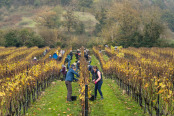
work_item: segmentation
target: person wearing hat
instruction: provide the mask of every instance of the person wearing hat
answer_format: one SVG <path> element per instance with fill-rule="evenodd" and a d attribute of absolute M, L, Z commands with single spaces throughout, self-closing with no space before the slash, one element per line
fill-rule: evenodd
<path fill-rule="evenodd" d="M 77 69 L 81 70 L 80 69 L 80 60 L 78 60 L 76 65 Z"/>
<path fill-rule="evenodd" d="M 115 52 L 116 51 L 118 47 L 116 45 L 114 48 Z"/>
<path fill-rule="evenodd" d="M 58 57 L 58 60 L 61 61 L 62 57 L 62 56 L 61 52 Z"/>
<path fill-rule="evenodd" d="M 50 56 L 49 54 L 49 58 L 52 58 L 51 54 Z"/>
<path fill-rule="evenodd" d="M 67 72 L 66 67 L 65 65 L 62 65 L 62 67 L 61 71 L 63 75 L 63 80 L 65 80 Z"/>
<path fill-rule="evenodd" d="M 35 57 L 34 56 L 33 61 L 34 64 L 37 63 L 37 58 Z"/>
<path fill-rule="evenodd" d="M 75 74 L 78 78 L 79 76 L 79 75 L 76 71 L 75 73 L 76 67 L 75 65 L 71 65 L 71 69 L 70 67 L 69 70 L 67 73 L 66 77 L 65 82 L 67 89 L 68 93 L 67 94 L 67 101 L 72 101 L 71 97 L 72 93 L 72 87 L 71 83 L 73 80 L 77 81 L 79 80 L 75 78 L 74 75 Z"/>
<path fill-rule="evenodd" d="M 36 60 L 37 62 L 37 58 L 35 56 L 33 60 Z"/>

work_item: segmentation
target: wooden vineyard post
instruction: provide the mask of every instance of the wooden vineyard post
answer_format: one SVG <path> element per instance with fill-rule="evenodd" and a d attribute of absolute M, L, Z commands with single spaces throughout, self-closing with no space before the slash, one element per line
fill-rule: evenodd
<path fill-rule="evenodd" d="M 37 100 L 39 96 L 39 94 L 38 96 L 39 92 L 39 83 L 37 78 L 37 91 L 36 89 L 37 96 Z"/>
<path fill-rule="evenodd" d="M 85 116 L 88 116 L 88 85 L 85 85 L 85 114 L 84 112 Z"/>
<path fill-rule="evenodd" d="M 159 94 L 158 94 L 157 101 L 157 106 L 158 104 L 156 112 L 156 116 L 159 116 Z M 159 87 L 159 71 L 158 73 L 158 93 L 159 93 L 160 88 Z"/>
<path fill-rule="evenodd" d="M 141 72 L 141 67 L 139 63 L 139 71 L 140 81 L 139 94 L 139 104 L 142 108 L 142 93 L 141 91 L 142 87 L 141 89 L 142 85 L 142 81 Z"/>
<path fill-rule="evenodd" d="M 130 84 L 129 73 L 128 76 L 128 95 L 130 95 Z M 128 71 L 129 69 L 129 61 L 128 63 Z"/>

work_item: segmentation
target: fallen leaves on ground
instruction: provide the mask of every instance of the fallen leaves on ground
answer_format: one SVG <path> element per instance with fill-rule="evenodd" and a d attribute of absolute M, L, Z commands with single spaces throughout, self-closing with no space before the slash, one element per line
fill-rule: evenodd
<path fill-rule="evenodd" d="M 69 110 L 71 109 L 67 108 L 68 111 L 71 111 Z"/>

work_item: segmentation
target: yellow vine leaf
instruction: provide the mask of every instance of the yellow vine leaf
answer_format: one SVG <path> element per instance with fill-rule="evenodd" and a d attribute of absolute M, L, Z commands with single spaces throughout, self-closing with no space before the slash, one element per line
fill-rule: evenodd
<path fill-rule="evenodd" d="M 164 90 L 163 89 L 159 90 L 160 91 L 156 94 L 160 94 L 164 92 Z"/>
<path fill-rule="evenodd" d="M 0 97 L 5 96 L 5 93 L 4 92 L 0 92 Z"/>

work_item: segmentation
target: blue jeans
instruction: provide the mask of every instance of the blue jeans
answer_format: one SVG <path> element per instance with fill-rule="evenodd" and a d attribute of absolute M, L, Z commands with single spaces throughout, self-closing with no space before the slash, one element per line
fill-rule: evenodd
<path fill-rule="evenodd" d="M 95 99 L 97 96 L 97 90 L 98 90 L 102 98 L 103 98 L 103 94 L 102 93 L 101 88 L 103 81 L 99 81 L 96 85 L 95 83 Z"/>

